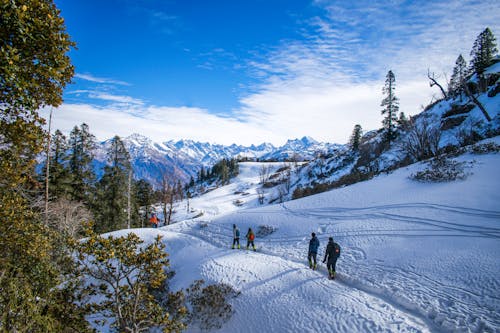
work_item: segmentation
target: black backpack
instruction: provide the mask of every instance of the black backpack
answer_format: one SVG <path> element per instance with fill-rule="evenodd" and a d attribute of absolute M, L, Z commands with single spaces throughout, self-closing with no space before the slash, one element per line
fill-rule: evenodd
<path fill-rule="evenodd" d="M 334 247 L 335 255 L 337 258 L 339 257 L 341 253 L 341 249 L 339 245 L 340 244 L 334 243 Z"/>

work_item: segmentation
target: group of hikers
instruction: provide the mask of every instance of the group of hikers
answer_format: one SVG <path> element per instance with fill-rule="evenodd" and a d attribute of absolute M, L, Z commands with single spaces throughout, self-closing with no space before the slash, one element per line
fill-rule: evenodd
<path fill-rule="evenodd" d="M 328 243 L 326 247 L 323 263 L 326 263 L 330 279 L 335 279 L 336 271 L 336 264 L 337 260 L 340 255 L 340 246 L 334 241 L 332 237 L 329 237 Z M 320 243 L 315 233 L 313 232 L 309 241 L 308 256 L 309 267 L 315 271 L 317 267 L 317 256 Z M 232 249 L 240 249 L 240 231 L 236 224 L 233 224 L 233 238 Z M 247 239 L 246 250 L 251 246 L 254 251 L 257 251 L 254 243 L 255 235 L 252 229 L 250 227 L 244 237 Z M 153 228 L 157 228 L 159 224 L 159 220 L 155 213 L 153 213 L 150 218 L 150 222 Z"/>
<path fill-rule="evenodd" d="M 234 224 L 233 225 L 233 241 L 232 248 L 233 250 L 237 246 L 238 249 L 240 249 L 240 231 L 238 227 Z M 249 228 L 246 235 L 245 236 L 247 240 L 246 250 L 247 249 L 248 249 L 251 245 L 254 251 L 256 251 L 255 245 L 254 243 L 255 235 L 252 229 L 250 228 Z"/>
<path fill-rule="evenodd" d="M 334 242 L 333 237 L 329 237 L 328 243 L 326 247 L 323 263 L 326 263 L 330 279 L 335 279 L 336 271 L 336 262 L 340 255 L 340 247 L 338 243 Z M 308 257 L 309 267 L 315 271 L 317 267 L 317 256 L 320 243 L 314 231 L 311 235 L 311 238 L 309 242 Z M 236 248 L 240 249 L 240 231 L 236 224 L 233 224 L 233 238 L 232 249 Z M 254 243 L 255 235 L 251 228 L 249 228 L 247 233 L 245 236 L 247 241 L 246 250 L 251 246 L 255 252 L 256 250 Z"/>
<path fill-rule="evenodd" d="M 338 243 L 334 242 L 333 237 L 329 237 L 328 243 L 325 252 L 323 263 L 326 263 L 330 279 L 335 279 L 336 271 L 336 264 L 337 260 L 340 255 L 340 247 Z M 309 267 L 315 271 L 317 267 L 317 255 L 320 243 L 314 231 L 311 235 L 311 238 L 309 242 L 308 257 Z"/>

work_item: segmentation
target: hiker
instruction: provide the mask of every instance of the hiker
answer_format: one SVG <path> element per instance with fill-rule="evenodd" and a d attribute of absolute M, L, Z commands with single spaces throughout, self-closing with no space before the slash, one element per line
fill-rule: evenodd
<path fill-rule="evenodd" d="M 317 265 L 317 261 L 316 259 L 319 246 L 320 245 L 319 240 L 316 236 L 317 235 L 313 232 L 311 235 L 312 237 L 309 243 L 308 257 L 309 267 L 314 270 L 316 269 Z"/>
<path fill-rule="evenodd" d="M 256 250 L 254 243 L 255 235 L 252 230 L 253 229 L 249 228 L 247 233 L 246 236 L 247 240 L 247 244 L 246 249 L 248 249 L 251 244 L 255 252 Z"/>
<path fill-rule="evenodd" d="M 329 274 L 329 278 L 331 279 L 335 279 L 336 271 L 336 262 L 338 258 L 340 255 L 340 248 L 339 244 L 335 243 L 332 237 L 329 237 L 329 240 L 326 248 L 325 255 L 323 261 L 323 263 L 327 262 L 327 267 Z"/>
<path fill-rule="evenodd" d="M 153 228 L 157 228 L 158 226 L 159 221 L 155 213 L 152 213 L 152 214 L 149 220 L 152 225 Z"/>
<path fill-rule="evenodd" d="M 236 225 L 237 224 L 233 224 L 233 240 L 232 249 L 234 249 L 236 244 L 237 244 L 237 248 L 240 249 L 240 241 L 239 243 L 240 236 L 240 232 Z"/>

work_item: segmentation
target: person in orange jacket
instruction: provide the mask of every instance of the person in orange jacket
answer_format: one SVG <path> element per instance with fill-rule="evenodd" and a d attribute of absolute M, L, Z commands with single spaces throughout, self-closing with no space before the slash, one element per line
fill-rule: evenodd
<path fill-rule="evenodd" d="M 155 213 L 152 213 L 152 214 L 149 220 L 152 225 L 153 228 L 157 228 L 159 223 L 159 221 Z"/>
<path fill-rule="evenodd" d="M 255 252 L 256 250 L 254 243 L 255 235 L 252 230 L 253 229 L 249 228 L 247 233 L 246 236 L 247 240 L 247 244 L 246 249 L 248 249 L 251 244 Z"/>

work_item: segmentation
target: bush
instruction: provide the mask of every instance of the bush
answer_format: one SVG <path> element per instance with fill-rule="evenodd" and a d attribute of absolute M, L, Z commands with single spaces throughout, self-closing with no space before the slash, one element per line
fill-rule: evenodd
<path fill-rule="evenodd" d="M 429 163 L 429 167 L 424 170 L 411 175 L 410 179 L 423 182 L 445 182 L 457 180 L 461 180 L 465 179 L 470 174 L 466 172 L 466 162 L 458 162 L 454 160 L 449 159 L 443 156 L 441 156 L 434 159 Z"/>
<path fill-rule="evenodd" d="M 275 232 L 276 230 L 276 228 L 272 226 L 266 225 L 259 225 L 258 229 L 256 233 L 256 236 L 263 237 L 271 234 Z"/>
<path fill-rule="evenodd" d="M 233 289 L 230 285 L 222 283 L 210 285 L 203 288 L 204 280 L 196 280 L 187 290 L 187 302 L 191 305 L 190 322 L 193 324 L 198 324 L 202 330 L 219 329 L 229 320 L 234 312 L 233 308 L 228 302 L 228 298 L 232 298 L 237 297 L 240 293 Z"/>
<path fill-rule="evenodd" d="M 500 152 L 500 146 L 493 142 L 489 142 L 489 143 L 480 144 L 472 146 L 471 151 L 474 154 L 482 154 L 495 153 Z"/>

